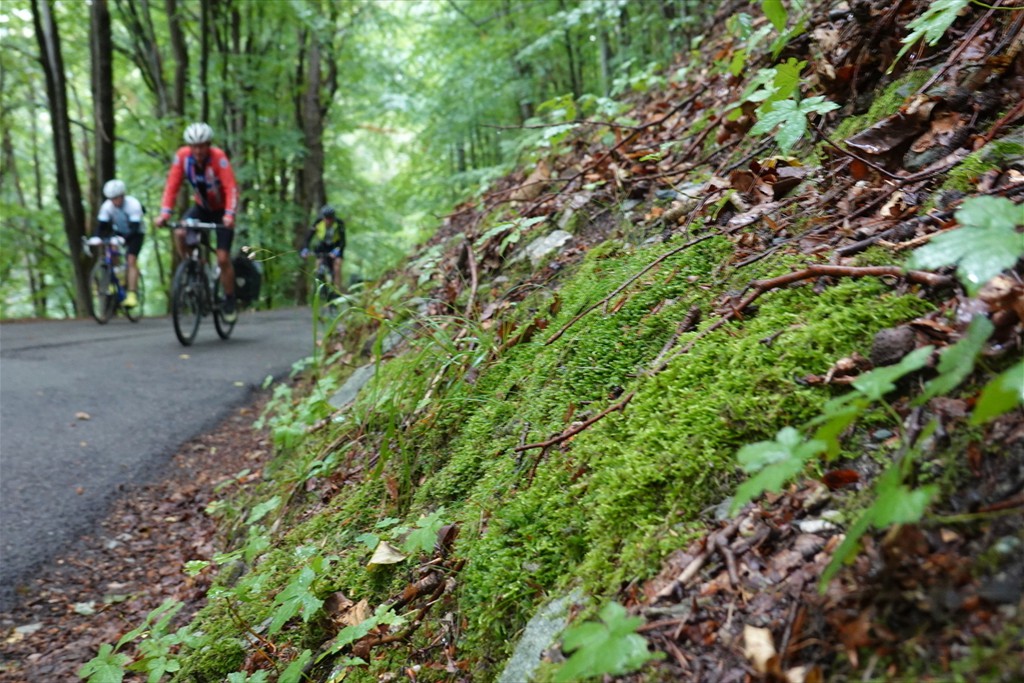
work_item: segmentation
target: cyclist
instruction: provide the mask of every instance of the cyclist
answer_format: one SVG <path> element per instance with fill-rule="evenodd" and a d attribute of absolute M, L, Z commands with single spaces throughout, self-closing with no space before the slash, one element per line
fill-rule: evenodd
<path fill-rule="evenodd" d="M 234 234 L 235 215 L 238 205 L 238 190 L 233 170 L 225 152 L 211 143 L 214 135 L 212 128 L 203 121 L 189 124 L 184 133 L 185 145 L 177 150 L 169 171 L 162 199 L 160 216 L 154 221 L 157 226 L 163 226 L 170 218 L 177 194 L 183 180 L 187 179 L 194 191 L 194 205 L 185 213 L 185 218 L 221 224 L 217 231 L 216 255 L 225 296 L 220 305 L 225 318 L 229 323 L 237 319 L 234 270 L 229 256 Z M 176 250 L 182 258 L 186 257 L 186 229 L 180 228 L 174 231 Z"/>
<path fill-rule="evenodd" d="M 132 308 L 138 305 L 137 291 L 139 275 L 137 259 L 144 239 L 142 220 L 144 209 L 139 200 L 132 196 L 126 195 L 126 187 L 124 182 L 118 179 L 111 179 L 104 184 L 103 189 L 105 200 L 100 207 L 93 236 L 87 243 L 94 246 L 101 243 L 101 238 L 108 238 L 114 233 L 124 238 L 127 255 L 127 293 L 123 304 L 124 308 Z"/>
<path fill-rule="evenodd" d="M 318 241 L 313 251 L 331 270 L 336 291 L 341 292 L 342 288 L 341 272 L 346 241 L 345 226 L 344 221 L 337 217 L 335 209 L 328 204 L 322 207 L 315 221 L 307 234 L 299 256 L 307 258 L 310 252 L 309 248 L 314 236 Z"/>

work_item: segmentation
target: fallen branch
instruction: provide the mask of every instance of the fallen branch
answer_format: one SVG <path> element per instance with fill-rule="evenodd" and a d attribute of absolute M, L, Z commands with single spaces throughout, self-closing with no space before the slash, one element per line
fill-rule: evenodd
<path fill-rule="evenodd" d="M 629 392 L 617 403 L 607 408 L 599 414 L 576 426 L 559 434 L 559 435 L 544 442 L 529 444 L 514 448 L 514 452 L 521 452 L 537 448 L 547 449 L 552 446 L 566 441 L 614 411 L 621 410 L 630 402 L 635 395 L 636 391 L 634 390 Z"/>

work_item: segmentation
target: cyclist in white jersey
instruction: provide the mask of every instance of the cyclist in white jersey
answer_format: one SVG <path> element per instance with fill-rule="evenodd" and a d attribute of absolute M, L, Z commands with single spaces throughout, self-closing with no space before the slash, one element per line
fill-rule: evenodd
<path fill-rule="evenodd" d="M 124 181 L 113 179 L 106 182 L 103 187 L 105 199 L 99 210 L 96 226 L 90 244 L 99 244 L 99 237 L 108 237 L 113 233 L 125 238 L 127 257 L 127 293 L 123 306 L 130 308 L 137 306 L 138 266 L 137 259 L 143 242 L 144 232 L 142 220 L 144 209 L 141 203 L 135 197 L 127 195 Z"/>

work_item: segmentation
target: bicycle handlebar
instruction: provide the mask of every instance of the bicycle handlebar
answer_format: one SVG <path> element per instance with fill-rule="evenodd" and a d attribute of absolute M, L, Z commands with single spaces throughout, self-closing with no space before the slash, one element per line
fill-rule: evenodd
<path fill-rule="evenodd" d="M 222 223 L 215 223 L 203 222 L 192 219 L 185 219 L 180 221 L 167 223 L 164 227 L 173 229 L 182 228 L 200 230 L 212 230 L 225 227 Z"/>
<path fill-rule="evenodd" d="M 100 244 L 112 244 L 116 246 L 124 246 L 126 242 L 123 236 L 115 234 L 107 237 L 93 236 L 83 236 L 81 238 L 83 246 L 97 246 Z M 99 240 L 99 242 L 93 242 L 93 240 Z"/>

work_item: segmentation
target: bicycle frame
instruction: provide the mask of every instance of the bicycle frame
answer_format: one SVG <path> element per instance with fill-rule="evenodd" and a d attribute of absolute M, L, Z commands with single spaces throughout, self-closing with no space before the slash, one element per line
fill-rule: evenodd
<path fill-rule="evenodd" d="M 101 324 L 108 322 L 121 306 L 126 296 L 125 284 L 118 275 L 118 267 L 127 267 L 126 254 L 119 249 L 125 244 L 124 238 L 119 235 L 114 235 L 100 239 L 102 248 L 97 256 L 90 275 L 93 291 L 93 298 L 90 302 L 93 317 Z M 141 315 L 141 305 L 138 310 L 130 313 L 128 309 L 123 309 L 131 322 L 137 322 Z M 89 239 L 83 236 L 83 246 L 91 250 L 94 245 L 89 243 Z"/>
<path fill-rule="evenodd" d="M 232 332 L 235 322 L 229 322 L 221 312 L 218 294 L 221 286 L 219 270 L 210 269 L 210 253 L 213 249 L 202 236 L 202 231 L 213 231 L 223 225 L 186 219 L 166 226 L 172 229 L 184 229 L 190 232 L 186 234 L 186 255 L 175 272 L 172 284 L 171 311 L 175 333 L 181 345 L 190 346 L 194 340 L 202 317 L 212 314 L 216 331 L 220 338 L 226 340 Z M 193 243 L 190 238 L 193 233 L 197 237 Z"/>

